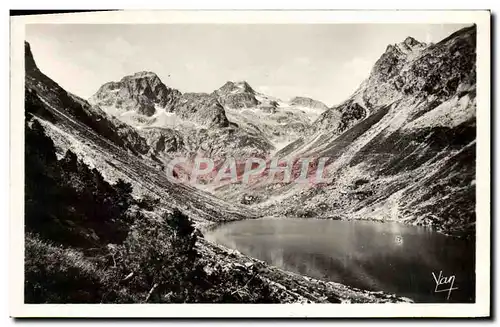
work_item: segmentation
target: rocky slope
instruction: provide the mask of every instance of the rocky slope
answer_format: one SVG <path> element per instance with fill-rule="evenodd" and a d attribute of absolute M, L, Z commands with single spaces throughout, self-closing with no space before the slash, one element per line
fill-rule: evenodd
<path fill-rule="evenodd" d="M 473 26 L 459 31 L 436 44 L 426 45 L 410 37 L 397 45 L 390 45 L 374 66 L 369 76 L 349 99 L 323 113 L 313 124 L 311 134 L 288 145 L 275 155 L 281 158 L 329 157 L 326 170 L 331 181 L 320 187 L 289 185 L 256 186 L 243 192 L 259 195 L 261 207 L 270 214 L 311 217 L 337 217 L 352 219 L 396 220 L 415 224 L 432 225 L 447 234 L 473 236 L 475 228 L 475 154 L 476 124 L 476 30 Z M 221 193 L 224 197 L 238 201 L 238 195 L 233 190 L 231 194 Z"/>

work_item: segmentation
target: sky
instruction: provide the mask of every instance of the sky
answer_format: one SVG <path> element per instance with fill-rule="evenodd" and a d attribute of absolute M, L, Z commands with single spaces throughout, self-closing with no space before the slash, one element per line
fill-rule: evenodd
<path fill-rule="evenodd" d="M 102 84 L 111 81 L 118 81 L 124 76 L 140 71 L 154 71 L 164 84 L 184 92 L 211 92 L 220 87 L 227 81 L 246 81 L 257 91 L 286 100 L 296 96 L 304 96 L 319 100 L 330 106 L 340 103 L 351 95 L 363 80 L 367 78 L 374 63 L 384 52 L 387 45 L 401 42 L 409 35 L 422 42 L 437 42 L 466 25 L 446 24 L 296 24 L 292 25 L 164 24 L 159 25 L 137 24 L 35 24 L 26 26 L 26 39 L 30 44 L 37 66 L 47 75 L 68 91 L 86 99 L 93 95 Z"/>

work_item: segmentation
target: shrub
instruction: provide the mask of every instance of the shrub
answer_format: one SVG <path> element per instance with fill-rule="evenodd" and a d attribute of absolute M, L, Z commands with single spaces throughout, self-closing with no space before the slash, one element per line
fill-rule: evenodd
<path fill-rule="evenodd" d="M 67 249 L 44 242 L 37 237 L 31 234 L 27 234 L 25 245 L 25 303 L 94 303 L 100 301 L 102 294 L 102 284 L 101 277 L 103 272 L 98 269 L 96 264 L 84 257 L 82 253 L 73 249 Z"/>
<path fill-rule="evenodd" d="M 146 195 L 138 201 L 137 202 L 137 206 L 138 204 L 139 208 L 149 211 L 153 211 L 154 209 L 159 203 L 160 202 L 158 198 L 154 198 L 148 195 Z"/>
<path fill-rule="evenodd" d="M 195 248 L 196 238 L 196 233 L 191 221 L 179 211 L 175 210 L 172 214 L 165 214 L 160 222 L 156 223 L 142 219 L 137 219 L 124 243 L 118 250 L 118 279 L 123 278 L 133 272 L 134 277 L 125 285 L 121 286 L 122 298 L 131 298 L 138 302 L 182 302 L 189 301 L 193 287 L 192 282 L 196 280 L 199 269 L 197 260 L 199 256 Z M 166 294 L 170 294 L 167 299 Z"/>
<path fill-rule="evenodd" d="M 118 302 L 146 302 L 165 303 L 202 302 L 206 303 L 221 302 L 275 302 L 268 286 L 254 271 L 241 268 L 225 267 L 202 258 L 196 249 L 197 234 L 190 219 L 179 211 L 175 209 L 172 214 L 165 214 L 160 222 L 154 224 L 143 219 L 137 219 L 126 241 L 119 247 L 118 262 L 119 267 L 116 272 L 116 280 L 124 281 L 112 286 L 116 289 L 106 297 L 105 301 Z M 212 272 L 207 274 L 206 269 Z"/>
<path fill-rule="evenodd" d="M 25 225 L 27 231 L 37 233 L 41 238 L 62 244 L 83 247 L 88 247 L 110 243 L 120 243 L 125 239 L 131 221 L 126 213 L 133 201 L 131 185 L 121 180 L 111 186 L 103 177 L 97 169 L 91 169 L 74 154 L 68 150 L 63 158 L 58 162 L 53 142 L 45 133 L 43 128 L 37 120 L 26 121 L 25 172 Z"/>

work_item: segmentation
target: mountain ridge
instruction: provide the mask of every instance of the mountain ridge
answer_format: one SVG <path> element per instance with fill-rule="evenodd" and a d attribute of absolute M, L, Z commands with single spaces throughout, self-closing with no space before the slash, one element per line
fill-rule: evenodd
<path fill-rule="evenodd" d="M 310 132 L 278 151 L 273 157 L 285 158 L 329 157 L 325 170 L 332 183 L 319 187 L 288 184 L 266 185 L 262 183 L 245 189 L 234 186 L 221 189 L 217 195 L 238 203 L 244 194 L 261 200 L 252 204 L 271 215 L 354 219 L 391 220 L 420 225 L 429 225 L 446 234 L 474 238 L 475 224 L 475 124 L 476 116 L 475 25 L 457 32 L 437 43 L 426 46 L 411 38 L 405 39 L 416 51 L 404 51 L 391 44 L 376 62 L 368 77 L 348 99 L 322 113 L 312 125 Z"/>
<path fill-rule="evenodd" d="M 258 218 L 259 214 L 252 208 L 230 203 L 188 185 L 172 182 L 162 171 L 162 167 L 150 154 L 149 144 L 141 150 L 129 138 L 135 134 L 138 144 L 146 142 L 135 129 L 109 115 L 100 108 L 66 91 L 37 68 L 28 43 L 25 43 L 26 78 L 25 83 L 25 123 L 27 170 L 29 197 L 24 200 L 29 209 L 24 218 L 29 227 L 25 235 L 25 299 L 27 303 L 90 303 L 199 302 L 213 301 L 301 303 L 312 302 L 330 303 L 353 302 L 413 302 L 409 299 L 381 292 L 363 291 L 337 283 L 319 280 L 287 272 L 254 259 L 204 240 L 200 229 L 218 222 Z M 235 293 L 248 287 L 252 289 L 243 297 Z M 151 285 L 151 276 L 159 279 L 157 284 Z M 45 213 L 37 212 L 41 207 Z"/>
<path fill-rule="evenodd" d="M 138 130 L 158 155 L 158 148 L 169 155 L 182 152 L 189 155 L 200 151 L 194 146 L 186 146 L 199 142 L 197 134 L 205 129 L 213 131 L 208 152 L 214 155 L 222 155 L 220 140 L 227 139 L 230 133 L 233 140 L 238 139 L 237 143 L 245 144 L 251 141 L 242 151 L 231 150 L 237 156 L 253 154 L 260 156 L 266 156 L 305 133 L 316 116 L 328 108 L 320 102 L 309 98 L 300 97 L 294 98 L 294 102 L 288 103 L 255 91 L 246 81 L 228 81 L 219 88 L 210 93 L 182 92 L 164 85 L 156 73 L 149 71 L 141 71 L 124 77 L 118 82 L 109 82 L 102 85 L 96 93 L 89 99 L 90 103 L 101 108 L 109 114 Z M 165 141 L 169 144 L 173 142 L 182 146 L 164 147 Z"/>

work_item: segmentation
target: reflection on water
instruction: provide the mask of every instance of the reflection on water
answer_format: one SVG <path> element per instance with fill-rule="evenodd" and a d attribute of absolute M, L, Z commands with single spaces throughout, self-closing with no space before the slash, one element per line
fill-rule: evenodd
<path fill-rule="evenodd" d="M 396 223 L 384 223 L 365 221 L 342 221 L 307 219 L 259 219 L 234 222 L 223 225 L 207 233 L 206 238 L 267 262 L 275 266 L 309 276 L 338 282 L 358 288 L 395 293 L 400 296 L 407 296 L 418 302 L 446 302 L 447 292 L 435 293 L 435 283 L 432 272 L 437 275 L 443 270 L 443 276 L 456 275 L 454 289 L 448 302 L 474 302 L 475 289 L 474 256 L 474 247 L 473 243 L 444 236 L 424 227 L 409 226 Z"/>

